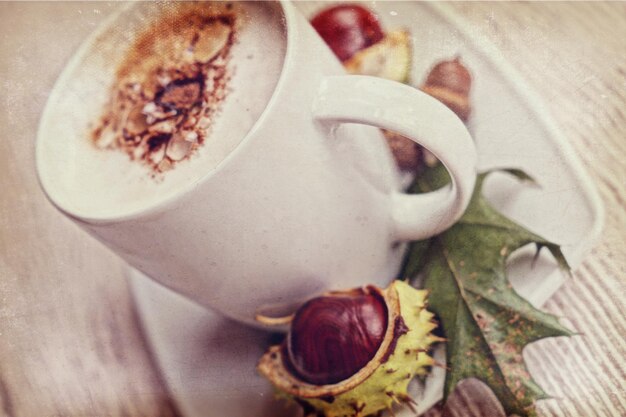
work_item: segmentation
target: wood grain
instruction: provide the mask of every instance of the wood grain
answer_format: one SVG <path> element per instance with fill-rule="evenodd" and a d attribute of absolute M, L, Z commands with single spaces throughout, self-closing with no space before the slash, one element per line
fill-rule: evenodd
<path fill-rule="evenodd" d="M 176 412 L 142 337 L 120 261 L 54 210 L 40 191 L 34 169 L 33 153 L 36 128 L 45 100 L 63 65 L 84 36 L 117 6 L 109 3 L 0 3 L 0 133 L 0 411 L 0 415 L 16 417 L 176 416 Z M 539 403 L 540 416 L 626 416 L 626 344 L 625 293 L 626 258 L 626 3 L 540 3 L 456 3 L 452 6 L 472 24 L 476 35 L 492 40 L 542 97 L 597 185 L 607 208 L 606 228 L 601 241 L 583 265 L 545 307 L 550 311 L 568 318 L 570 325 L 585 335 L 569 339 L 545 340 L 527 349 L 526 354 L 537 380 L 557 398 Z M 480 384 L 469 383 L 457 391 L 445 409 L 433 409 L 428 416 L 501 416 L 499 405 Z"/>
<path fill-rule="evenodd" d="M 77 45 L 114 6 L 106 4 L 20 3 L 2 3 L 0 7 L 2 45 L 0 71 L 2 82 L 2 111 L 0 117 L 3 138 L 0 142 L 0 214 L 0 383 L 1 409 L 6 416 L 73 416 L 174 416 L 174 411 L 142 337 L 120 261 L 55 210 L 46 200 L 39 188 L 34 168 L 34 141 L 37 124 L 47 96 L 58 74 Z"/>

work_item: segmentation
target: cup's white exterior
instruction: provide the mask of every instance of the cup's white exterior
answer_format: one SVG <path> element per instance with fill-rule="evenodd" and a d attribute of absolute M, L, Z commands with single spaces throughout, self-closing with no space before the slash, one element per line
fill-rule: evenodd
<path fill-rule="evenodd" d="M 194 300 L 240 321 L 254 323 L 255 314 L 280 315 L 300 301 L 326 290 L 373 284 L 385 286 L 398 270 L 403 248 L 397 241 L 411 234 L 398 231 L 397 212 L 407 205 L 398 204 L 398 177 L 392 157 L 378 128 L 362 125 L 328 123 L 329 117 L 320 116 L 325 122 L 316 119 L 314 106 L 319 105 L 320 87 L 328 76 L 343 74 L 343 68 L 303 17 L 287 3 L 284 8 L 288 26 L 288 47 L 283 71 L 274 94 L 263 115 L 240 145 L 194 189 L 173 200 L 135 215 L 108 220 L 85 220 L 65 212 L 85 229 L 132 265 L 157 281 Z M 453 195 L 463 210 L 468 201 L 467 191 L 473 184 L 472 148 L 466 151 L 471 179 L 465 186 L 463 196 Z M 63 206 L 50 195 L 51 200 L 63 210 Z"/>

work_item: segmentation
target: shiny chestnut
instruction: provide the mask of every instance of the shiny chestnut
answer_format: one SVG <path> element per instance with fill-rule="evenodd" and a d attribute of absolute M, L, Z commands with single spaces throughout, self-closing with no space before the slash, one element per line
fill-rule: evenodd
<path fill-rule="evenodd" d="M 434 362 L 427 352 L 433 342 L 441 340 L 431 333 L 436 326 L 432 314 L 425 309 L 427 302 L 427 291 L 414 288 L 405 281 L 394 281 L 385 289 L 371 286 L 326 294 L 303 305 L 295 315 L 281 318 L 258 317 L 260 322 L 267 325 L 295 323 L 285 342 L 270 347 L 258 362 L 257 370 L 270 381 L 281 397 L 302 407 L 304 415 L 357 417 L 378 414 L 384 410 L 391 410 L 395 403 L 412 401 L 408 393 L 409 384 L 415 375 L 425 375 Z"/>
<path fill-rule="evenodd" d="M 310 21 L 313 27 L 334 53 L 341 61 L 345 61 L 351 57 L 357 52 L 370 46 L 382 40 L 384 34 L 377 17 L 371 10 L 356 4 L 342 4 L 323 10 Z"/>
<path fill-rule="evenodd" d="M 375 355 L 382 343 L 388 326 L 388 311 L 384 300 L 380 295 L 365 288 L 346 293 L 334 293 L 313 299 L 304 304 L 295 314 L 286 341 L 288 364 L 303 381 L 318 385 L 334 384 L 351 377 L 366 365 Z"/>

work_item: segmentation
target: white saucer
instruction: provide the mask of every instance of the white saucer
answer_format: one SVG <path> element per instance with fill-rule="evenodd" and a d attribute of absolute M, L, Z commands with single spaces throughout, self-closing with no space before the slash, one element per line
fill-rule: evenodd
<path fill-rule="evenodd" d="M 403 27 L 410 28 L 415 52 L 411 79 L 419 85 L 431 66 L 439 60 L 459 55 L 474 75 L 472 94 L 474 110 L 469 127 L 477 143 L 481 170 L 497 167 L 520 167 L 539 181 L 541 188 L 529 187 L 501 174 L 494 174 L 486 183 L 485 194 L 499 210 L 535 232 L 562 245 L 566 257 L 574 269 L 591 248 L 601 232 L 604 216 L 602 204 L 589 177 L 541 103 L 494 47 L 483 38 L 473 39 L 471 28 L 443 4 L 392 2 L 378 2 L 368 5 L 378 11 L 384 27 L 388 30 Z M 269 340 L 268 335 L 221 318 L 131 270 L 132 289 L 146 335 L 171 394 L 186 417 L 211 417 L 292 416 L 295 411 L 274 400 L 270 385 L 255 373 L 255 366 Z M 534 251 L 529 247 L 516 253 L 509 266 L 509 276 L 517 291 L 537 306 L 543 304 L 565 280 L 546 250 L 532 266 Z M 436 367 L 424 385 L 414 384 L 414 393 L 421 413 L 441 399 L 445 371 Z M 305 2 L 296 5 L 307 17 L 326 5 Z M 407 410 L 398 410 L 397 417 L 415 415 Z M 436 353 L 440 362 L 444 353 L 440 351 Z"/>

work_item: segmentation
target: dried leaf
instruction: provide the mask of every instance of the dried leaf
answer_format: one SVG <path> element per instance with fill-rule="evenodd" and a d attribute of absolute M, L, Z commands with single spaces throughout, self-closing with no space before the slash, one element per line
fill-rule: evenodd
<path fill-rule="evenodd" d="M 418 274 L 424 277 L 424 287 L 430 290 L 429 309 L 438 314 L 447 342 L 447 364 L 449 369 L 446 375 L 444 398 L 448 396 L 460 381 L 470 378 L 480 379 L 492 389 L 508 414 L 515 413 L 524 416 L 535 416 L 535 400 L 547 398 L 543 390 L 533 381 L 524 363 L 522 351 L 526 345 L 542 338 L 571 335 L 570 331 L 561 325 L 556 317 L 538 310 L 516 293 L 508 281 L 505 268 L 508 256 L 517 249 L 528 244 L 536 244 L 538 252 L 543 247 L 548 249 L 562 269 L 569 271 L 569 267 L 558 245 L 548 241 L 518 225 L 495 210 L 481 194 L 483 184 L 490 171 L 479 175 L 473 197 L 465 214 L 455 225 L 445 232 L 428 240 L 412 243 L 401 276 L 413 280 Z M 427 171 L 416 180 L 412 192 L 423 192 L 438 188 L 449 181 L 448 172 L 440 165 Z M 520 170 L 501 170 L 525 181 L 532 181 L 531 177 Z"/>

